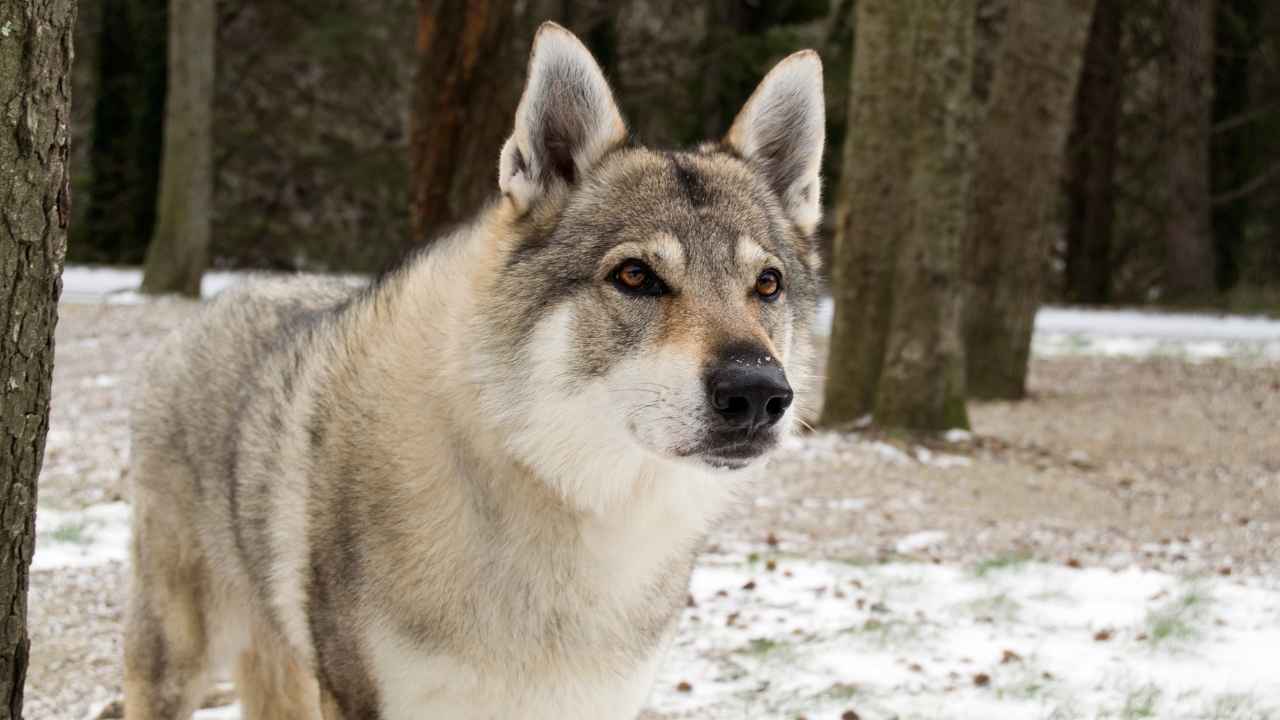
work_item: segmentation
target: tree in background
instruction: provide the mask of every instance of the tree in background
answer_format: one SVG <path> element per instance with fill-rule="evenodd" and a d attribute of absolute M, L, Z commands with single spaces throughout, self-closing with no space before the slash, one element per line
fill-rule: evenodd
<path fill-rule="evenodd" d="M 975 398 L 1021 398 L 1024 394 L 1035 314 L 1039 304 L 1060 190 L 1066 138 L 1071 124 L 1072 111 L 1094 0 L 1045 0 L 1012 3 L 996 67 L 986 118 L 979 135 L 974 184 L 973 221 L 969 228 L 966 257 L 967 301 L 965 325 L 968 392 Z"/>
<path fill-rule="evenodd" d="M 1265 159 L 1247 185 L 1257 192 L 1251 207 L 1257 212 L 1254 219 L 1258 229 L 1247 238 L 1244 257 L 1243 280 L 1254 290 L 1270 286 L 1273 294 L 1268 307 L 1280 306 L 1280 2 L 1261 2 L 1258 36 L 1264 40 L 1253 53 L 1250 60 L 1250 96 L 1256 99 L 1252 112 L 1254 129 L 1250 136 L 1256 144 L 1252 150 L 1257 157 Z"/>
<path fill-rule="evenodd" d="M 837 194 L 835 256 L 832 270 L 835 307 L 822 424 L 837 427 L 871 413 L 881 426 L 929 430 L 966 426 L 960 254 L 970 207 L 969 183 L 972 151 L 974 0 L 857 0 L 854 59 L 842 182 Z"/>
<path fill-rule="evenodd" d="M 85 225 L 77 229 L 72 258 L 99 262 L 137 264 L 143 261 L 154 224 L 161 155 L 166 75 L 166 0 L 105 0 L 99 12 L 101 25 L 97 40 L 97 91 L 93 106 L 93 131 L 89 160 L 92 176 L 87 192 L 89 205 Z"/>
<path fill-rule="evenodd" d="M 169 0 L 168 85 L 165 107 L 163 156 L 155 228 L 147 253 L 142 290 L 148 293 L 180 293 L 198 298 L 201 279 L 207 260 L 211 229 L 212 177 L 212 148 L 211 125 L 214 70 L 214 48 L 217 26 L 215 3 L 205 0 Z"/>
<path fill-rule="evenodd" d="M 1210 147 L 1215 37 L 1215 0 L 1177 0 L 1168 4 L 1167 17 L 1168 48 L 1162 69 L 1162 81 L 1166 99 L 1167 128 L 1163 154 L 1166 188 L 1163 235 L 1165 246 L 1165 297 L 1171 301 L 1187 302 L 1205 300 L 1215 290 L 1213 242 L 1211 219 Z"/>
<path fill-rule="evenodd" d="M 1067 186 L 1066 254 L 1064 296 L 1069 302 L 1104 304 L 1111 300 L 1111 263 L 1116 187 L 1116 169 L 1124 74 L 1124 58 L 1122 54 L 1123 16 L 1126 0 L 1097 0 L 1079 79 L 1074 112 L 1074 122 L 1067 148 L 1069 168 Z"/>
<path fill-rule="evenodd" d="M 524 76 L 518 71 L 521 46 L 527 51 L 531 31 L 529 19 L 511 3 L 500 0 L 418 0 L 417 70 L 410 119 L 410 191 L 411 245 L 416 245 L 434 238 L 441 231 L 465 219 L 495 192 L 497 151 L 509 132 L 509 109 L 518 99 Z"/>
<path fill-rule="evenodd" d="M 1258 0 L 1218 0 L 1213 78 L 1211 156 L 1211 183 L 1215 197 L 1212 207 L 1212 230 L 1215 260 L 1215 279 L 1217 288 L 1224 291 L 1232 289 L 1240 281 L 1240 265 L 1252 208 L 1248 193 L 1233 197 L 1229 195 L 1250 182 L 1255 172 L 1252 131 L 1256 125 L 1244 121 L 1253 108 L 1250 95 L 1250 60 L 1261 39 L 1258 35 L 1260 11 Z"/>
<path fill-rule="evenodd" d="M 553 19 L 571 29 L 591 47 L 613 85 L 633 134 L 644 143 L 662 147 L 687 146 L 726 132 L 734 108 L 739 107 L 775 60 L 809 43 L 786 31 L 795 24 L 822 19 L 826 0 L 795 0 L 757 5 L 736 0 L 690 3 L 679 0 L 540 0 L 519 4 L 482 0 L 418 0 L 417 73 L 410 130 L 411 182 L 411 240 L 415 246 L 472 214 L 495 193 L 493 158 L 510 131 L 509 121 L 523 85 L 524 68 L 533 33 L 540 22 Z"/>
<path fill-rule="evenodd" d="M 0 232 L 0 313 L 0 378 L 5 378 L 0 403 L 0 516 L 4 538 L 0 561 L 0 599 L 6 611 L 0 616 L 0 719 L 21 718 L 24 686 L 30 646 L 26 624 L 29 567 L 34 547 L 34 520 L 39 476 L 47 432 L 54 352 L 54 338 L 70 207 L 69 139 L 72 38 L 76 7 L 75 0 L 0 0 L 0 107 L 9 109 L 0 116 Z"/>

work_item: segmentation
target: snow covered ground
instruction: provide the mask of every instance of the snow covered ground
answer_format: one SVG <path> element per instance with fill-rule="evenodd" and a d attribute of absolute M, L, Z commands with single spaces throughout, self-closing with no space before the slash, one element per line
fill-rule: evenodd
<path fill-rule="evenodd" d="M 1219 578 L 1193 580 L 1140 570 L 1075 569 L 997 557 L 969 568 L 906 562 L 863 565 L 788 556 L 785 545 L 750 554 L 706 557 L 692 579 L 693 606 L 685 612 L 672 661 L 659 686 L 656 707 L 679 717 L 683 711 L 710 718 L 840 717 L 850 709 L 862 718 L 1116 718 L 1273 717 L 1280 712 L 1280 598 L 1276 585 Z"/>
<path fill-rule="evenodd" d="M 1194 361 L 1226 357 L 1280 360 L 1280 320 L 1258 317 L 1196 313 L 1169 313 L 1128 310 L 1102 310 L 1045 306 L 1037 313 L 1033 341 L 1033 352 L 1039 355 L 1101 355 L 1123 357 L 1172 356 Z M 825 298 L 819 308 L 818 326 L 820 334 L 828 332 L 833 315 L 833 302 Z"/>
<path fill-rule="evenodd" d="M 976 718 L 986 720 L 1104 718 L 1280 718 L 1280 580 L 1216 575 L 1194 578 L 1134 569 L 1083 568 L 1034 562 L 1018 556 L 996 557 L 964 567 L 910 559 L 947 539 L 946 532 L 924 531 L 903 537 L 896 546 L 904 558 L 881 564 L 802 556 L 774 538 L 757 546 L 724 548 L 702 559 L 691 581 L 689 604 L 652 698 L 651 709 L 673 718 Z M 40 513 L 35 568 L 114 562 L 126 558 L 128 510 L 121 502 L 91 507 L 80 513 Z M 231 720 L 239 716 L 234 706 L 201 711 L 200 720 Z"/>
<path fill-rule="evenodd" d="M 80 511 L 60 511 L 42 507 L 38 508 L 36 522 L 37 540 L 31 570 L 41 570 L 85 566 L 125 560 L 128 556 L 130 508 L 126 502 L 112 502 L 94 505 Z"/>
<path fill-rule="evenodd" d="M 649 706 L 663 720 L 845 719 L 1074 720 L 1112 718 L 1280 720 L 1280 575 L 1242 571 L 1228 549 L 1204 550 L 1217 537 L 1272 538 L 1276 504 L 1266 488 L 1280 487 L 1280 465 L 1248 439 L 1266 430 L 1280 381 L 1266 363 L 1280 358 L 1280 320 L 1245 317 L 1045 308 L 1037 317 L 1033 350 L 1037 356 L 1166 356 L 1192 362 L 1100 363 L 1088 357 L 1046 360 L 1056 393 L 1035 404 L 986 408 L 985 436 L 954 431 L 931 449 L 872 436 L 817 434 L 793 440 L 783 449 L 777 482 L 754 502 L 751 528 L 719 533 L 695 570 L 686 611 Z M 77 308 L 58 332 L 78 331 L 59 344 L 60 371 L 72 380 L 56 388 L 62 418 L 50 433 L 45 489 L 62 489 L 64 504 L 40 505 L 32 587 L 63 595 L 64 578 L 87 578 L 85 587 L 106 588 L 111 602 L 78 604 L 47 621 L 33 656 L 45 665 L 41 719 L 60 716 L 58 673 L 74 673 L 88 644 L 57 649 L 57 638 L 95 622 L 115 634 L 127 555 L 129 511 L 117 483 L 127 466 L 122 379 L 139 345 L 188 314 L 189 304 Z M 1147 515 L 1121 514 L 1115 507 L 1168 507 L 1169 527 L 1138 533 L 1152 544 L 1124 549 L 1106 543 L 1107 534 L 1087 529 L 1057 552 L 963 550 L 978 536 L 1015 515 L 1018 502 L 1031 505 L 1027 535 L 1071 538 L 1069 515 L 1054 514 L 1067 502 L 1081 503 L 1108 528 L 1139 529 Z M 65 303 L 141 304 L 138 270 L 71 267 L 63 274 Z M 1140 386 L 1109 405 L 1117 388 L 1101 380 L 1137 364 L 1150 367 Z M 1165 413 L 1118 425 L 1118 404 L 1155 404 Z M 244 279 L 241 273 L 210 273 L 203 283 L 206 296 Z M 1198 485 L 1199 471 L 1177 474 L 1156 462 L 1166 454 L 1213 477 Z M 116 697 L 118 672 L 111 668 L 91 699 Z M 199 720 L 236 720 L 239 710 L 233 705 L 201 711 Z M 986 505 L 981 521 L 956 522 L 966 503 Z M 1187 529 L 1200 505 L 1212 506 L 1213 522 Z M 97 663 L 118 662 L 119 651 L 107 647 Z M 830 325 L 831 305 L 825 302 L 819 320 L 824 332 Z M 1138 568 L 1144 554 L 1173 560 Z M 1052 429 L 1019 439 L 1024 426 Z M 1245 361 L 1216 365 L 1198 361 L 1222 357 Z M 1197 450 L 1201 435 L 1219 451 Z M 1171 434 L 1190 421 L 1192 436 Z M 787 524 L 784 509 L 806 520 Z"/>
<path fill-rule="evenodd" d="M 73 265 L 69 265 L 63 271 L 63 302 L 144 303 L 147 298 L 138 292 L 141 285 L 142 273 L 141 268 Z M 242 271 L 212 271 L 204 274 L 201 286 L 202 296 L 210 297 L 229 287 L 244 281 L 250 274 Z M 362 284 L 368 279 L 357 275 L 340 275 L 354 284 Z M 251 273 L 255 276 L 284 276 L 284 273 Z"/>
<path fill-rule="evenodd" d="M 1163 355 L 1199 360 L 1223 357 L 1238 357 L 1272 360 L 1280 359 L 1280 320 L 1256 317 L 1182 313 L 1166 313 L 1126 310 L 1098 310 L 1046 307 L 1037 314 L 1033 350 L 1039 355 L 1092 354 L 1132 357 Z M 70 302 L 138 303 L 146 300 L 137 291 L 141 281 L 140 269 L 72 265 L 65 269 L 63 299 Z M 247 273 L 218 271 L 205 274 L 201 293 L 208 297 L 243 280 Z M 819 305 L 818 334 L 827 335 L 833 315 L 833 303 L 828 297 Z M 350 282 L 357 285 L 365 280 L 360 276 L 345 275 Z"/>

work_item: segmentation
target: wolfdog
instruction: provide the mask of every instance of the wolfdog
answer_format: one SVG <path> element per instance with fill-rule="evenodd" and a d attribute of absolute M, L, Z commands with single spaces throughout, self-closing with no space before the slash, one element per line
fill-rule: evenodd
<path fill-rule="evenodd" d="M 188 718 L 217 673 L 233 671 L 246 718 L 622 719 L 636 717 L 646 700 L 685 597 L 695 555 L 711 526 L 763 472 L 764 460 L 792 428 L 806 388 L 810 330 L 816 311 L 816 248 L 824 111 L 820 59 L 810 50 L 786 57 L 763 80 L 722 139 L 687 151 L 656 151 L 634 146 L 599 65 L 575 35 L 546 23 L 536 35 L 513 132 L 499 153 L 498 197 L 467 226 L 438 241 L 365 289 L 317 279 L 260 280 L 223 293 L 151 355 L 133 404 L 133 575 L 125 643 L 126 713 L 131 720 Z"/>

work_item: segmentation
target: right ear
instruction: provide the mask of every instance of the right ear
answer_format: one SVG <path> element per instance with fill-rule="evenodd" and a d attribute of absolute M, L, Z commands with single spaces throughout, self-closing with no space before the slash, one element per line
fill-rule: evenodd
<path fill-rule="evenodd" d="M 521 214 L 557 183 L 572 184 L 609 150 L 625 141 L 627 131 L 602 71 L 588 50 L 572 33 L 552 22 L 546 22 L 539 29 L 534 39 L 525 88 L 516 112 L 514 132 L 501 149 L 499 187 L 511 199 Z"/>

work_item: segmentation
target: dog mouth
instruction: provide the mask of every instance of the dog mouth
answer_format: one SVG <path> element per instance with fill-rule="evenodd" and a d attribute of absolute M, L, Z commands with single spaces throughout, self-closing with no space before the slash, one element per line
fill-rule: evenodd
<path fill-rule="evenodd" d="M 749 435 L 740 432 L 732 433 L 718 432 L 711 435 L 702 443 L 686 454 L 690 456 L 695 456 L 708 465 L 715 468 L 735 470 L 744 468 L 763 457 L 777 445 L 777 433 L 760 433 Z"/>

